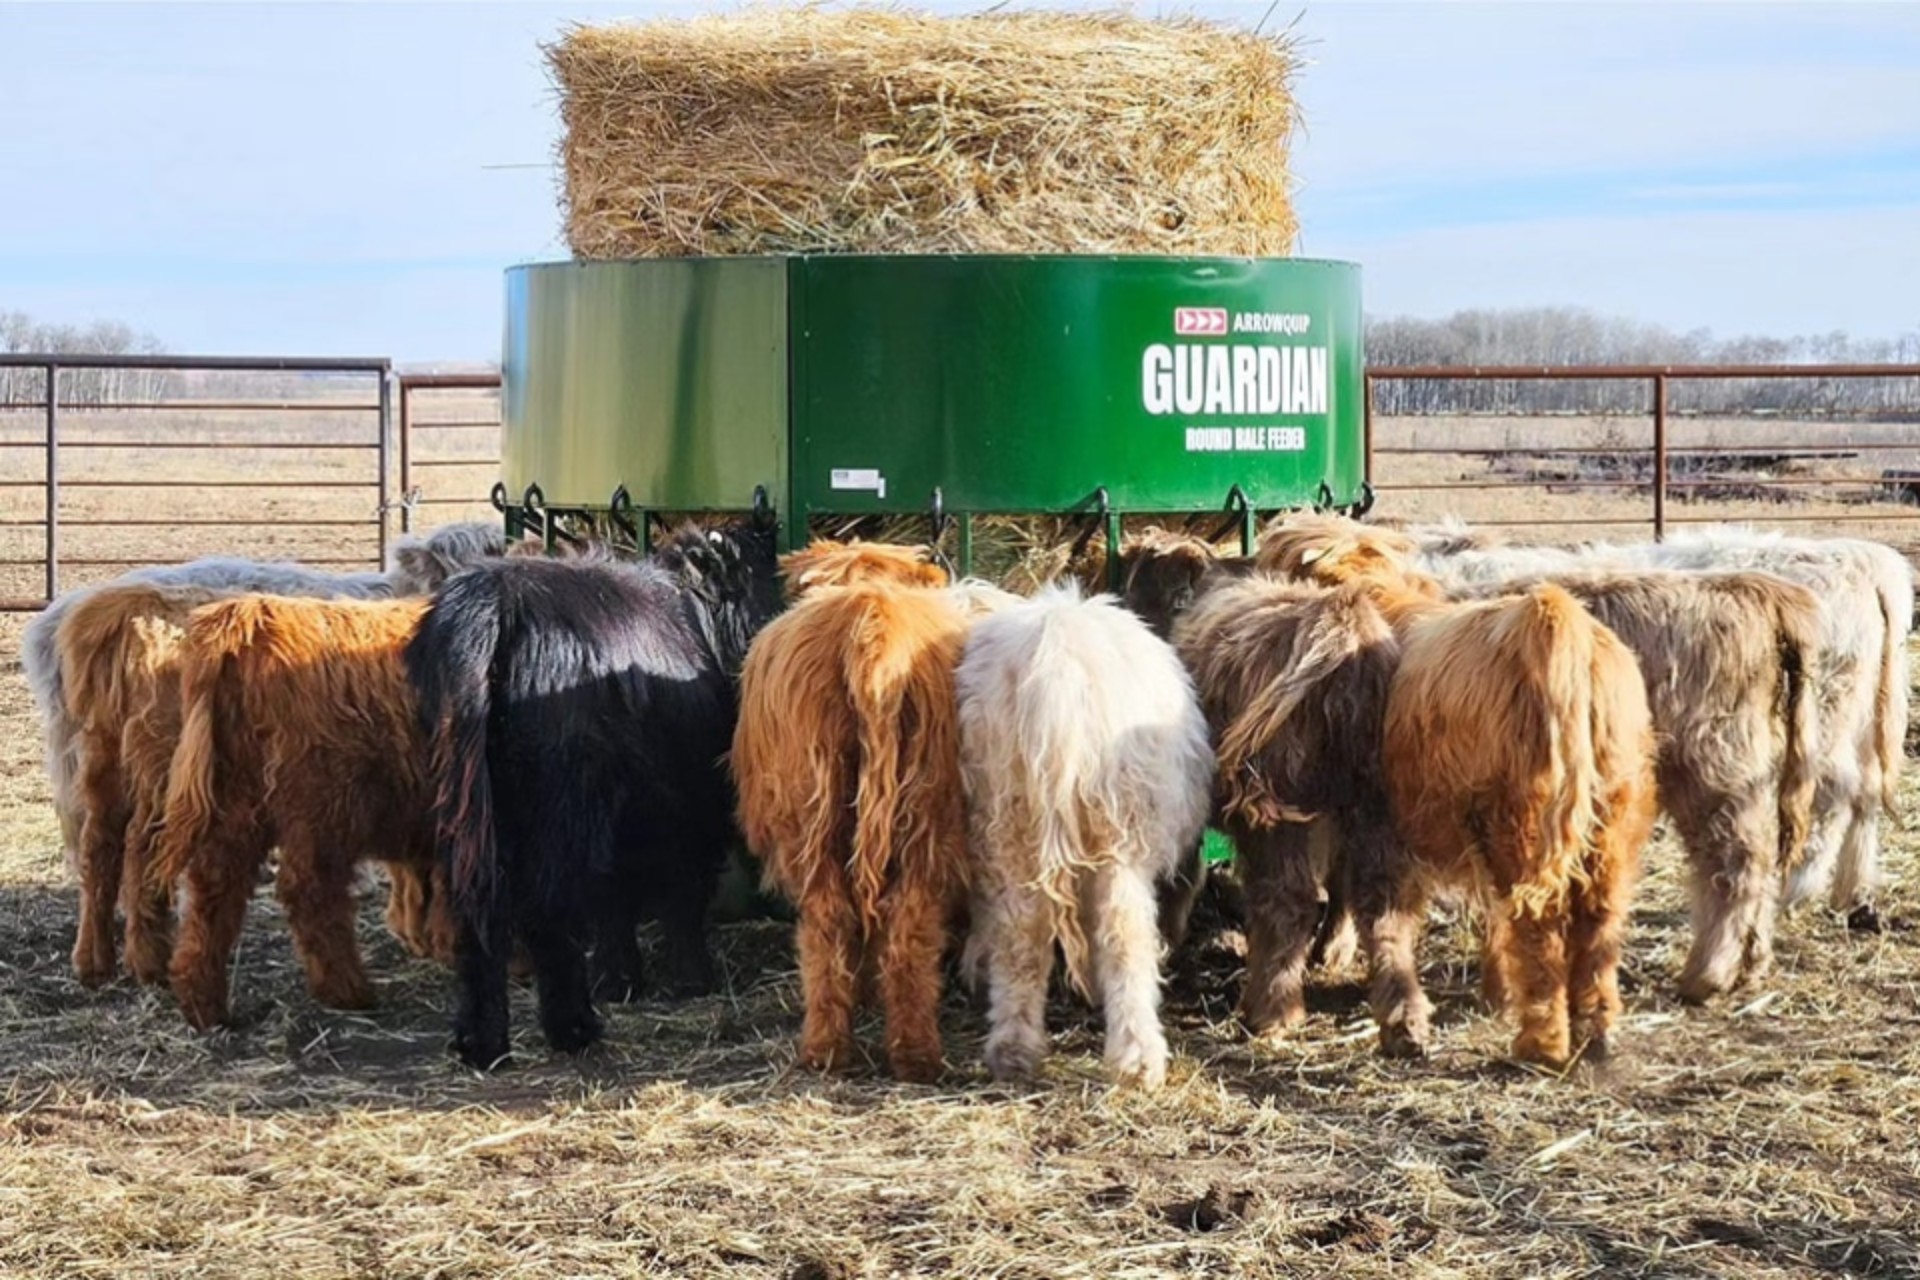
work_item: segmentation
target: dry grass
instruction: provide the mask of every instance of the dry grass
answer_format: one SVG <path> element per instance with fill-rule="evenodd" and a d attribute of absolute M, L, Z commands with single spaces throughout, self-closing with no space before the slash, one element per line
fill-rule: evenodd
<path fill-rule="evenodd" d="M 1420 521 L 1454 515 L 1471 523 L 1501 526 L 1517 542 L 1650 539 L 1652 421 L 1644 417 L 1515 417 L 1465 416 L 1382 417 L 1376 424 L 1374 481 L 1380 488 L 1378 511 Z M 1910 555 L 1920 555 L 1920 509 L 1897 501 L 1879 480 L 1881 469 L 1920 467 L 1920 440 L 1912 424 L 1737 418 L 1674 419 L 1670 429 L 1670 484 L 1667 517 L 1673 528 L 1691 523 L 1743 521 L 1799 533 L 1835 533 L 1881 540 Z M 1580 459 L 1560 450 L 1617 450 L 1615 455 Z"/>
<path fill-rule="evenodd" d="M 1650 852 L 1623 973 L 1628 1006 L 1616 1062 L 1557 1081 L 1504 1064 L 1505 1029 L 1476 1009 L 1470 937 L 1442 923 L 1423 954 L 1440 1013 L 1437 1056 L 1417 1066 L 1382 1062 L 1353 976 L 1323 978 L 1305 1031 L 1277 1045 L 1249 1045 L 1230 1020 L 1239 967 L 1236 937 L 1218 934 L 1171 983 L 1166 1016 L 1177 1056 L 1170 1089 L 1154 1098 L 1108 1092 L 1100 1077 L 1098 1027 L 1064 998 L 1052 1009 L 1059 1051 L 1036 1088 L 997 1088 L 980 1069 L 981 1012 L 956 989 L 947 1002 L 950 1077 L 937 1089 L 894 1085 L 875 1068 L 824 1081 L 793 1066 L 800 1000 L 786 925 L 758 920 L 719 927 L 724 992 L 704 1001 L 613 1009 L 609 1044 L 577 1063 L 544 1055 L 528 990 L 515 991 L 518 1068 L 488 1080 L 458 1070 L 445 1050 L 451 995 L 447 974 L 404 955 L 379 926 L 380 893 L 369 894 L 361 932 L 386 1000 L 368 1016 L 323 1011 L 306 997 L 272 896 L 257 898 L 235 970 L 236 1028 L 205 1038 L 190 1033 L 163 992 L 79 989 L 68 969 L 76 891 L 65 879 L 16 648 L 24 616 L 0 621 L 0 1275 L 623 1276 L 1090 1275 L 1779 1276 L 1920 1274 L 1920 936 L 1914 890 L 1920 835 L 1892 834 L 1882 934 L 1860 934 L 1816 910 L 1784 924 L 1778 971 L 1763 989 L 1702 1011 L 1680 1007 L 1670 993 L 1686 942 L 1678 851 L 1664 834 Z M 1501 518 L 1644 514 L 1644 497 L 1577 492 L 1390 494 L 1383 511 Z M 1075 524 L 981 522 L 975 548 L 984 569 L 1040 576 Z M 1423 444 L 1535 448 L 1565 424 L 1425 423 Z M 1886 516 L 1861 530 L 1911 549 L 1919 527 L 1837 485 L 1788 510 Z M 104 546 L 160 558 L 233 547 L 233 538 L 101 527 Z M 1487 478 L 1484 459 L 1383 457 L 1382 478 Z M 153 475 L 174 464 L 104 449 L 100 475 Z M 320 553 L 371 554 L 368 530 L 315 532 Z M 280 553 L 282 531 L 250 529 L 242 551 Z M 449 430 L 442 457 L 480 454 L 473 437 Z M 68 492 L 109 519 L 111 489 Z M 151 512 L 182 512 L 168 490 L 138 494 Z M 439 494 L 460 497 L 466 470 L 446 468 Z M 234 476 L 231 453 L 203 475 Z"/>
<path fill-rule="evenodd" d="M 997 1088 L 980 1069 L 981 1012 L 956 990 L 946 1005 L 950 1075 L 939 1087 L 897 1086 L 873 1068 L 826 1080 L 794 1068 L 799 995 L 786 926 L 761 920 L 719 928 L 725 989 L 710 999 L 614 1009 L 609 1044 L 578 1062 L 548 1059 L 533 1029 L 530 991 L 515 991 L 517 1068 L 485 1080 L 457 1069 L 446 1052 L 450 980 L 387 939 L 370 894 L 361 933 L 386 993 L 377 1012 L 348 1016 L 315 1007 L 299 982 L 279 912 L 265 892 L 255 902 L 235 970 L 236 1028 L 204 1038 L 188 1032 L 166 995 L 122 985 L 85 992 L 68 970 L 76 893 L 64 880 L 16 653 L 20 618 L 0 617 L 0 1253 L 0 1275 L 635 1276 L 730 1273 L 749 1277 L 1310 1275 L 1449 1277 L 1920 1275 L 1920 943 L 1913 886 L 1920 840 L 1894 835 L 1883 934 L 1853 934 L 1822 912 L 1783 926 L 1778 971 L 1762 990 L 1699 1012 L 1670 995 L 1686 937 L 1675 847 L 1661 837 L 1630 928 L 1620 1054 L 1609 1069 L 1555 1080 L 1504 1064 L 1505 1030 L 1474 1007 L 1470 939 L 1442 924 L 1424 952 L 1439 1013 L 1436 1057 L 1418 1065 L 1380 1061 L 1357 986 L 1329 978 L 1316 989 L 1305 1031 L 1277 1045 L 1250 1046 L 1229 1019 L 1238 966 L 1233 935 L 1218 935 L 1171 984 L 1167 1013 L 1177 1056 L 1170 1087 L 1157 1098 L 1110 1092 L 1100 1080 L 1098 1027 L 1076 1004 L 1055 1003 L 1058 1052 L 1035 1088 Z"/>
<path fill-rule="evenodd" d="M 1298 234 L 1285 166 L 1297 112 L 1287 84 L 1298 63 L 1291 41 L 1190 18 L 1154 20 L 1131 15 L 1005 10 L 948 18 L 891 8 L 768 8 L 742 14 L 574 29 L 546 51 L 560 96 L 567 238 L 576 257 L 604 258 L 804 252 L 977 253 L 1081 252 L 1285 256 Z"/>

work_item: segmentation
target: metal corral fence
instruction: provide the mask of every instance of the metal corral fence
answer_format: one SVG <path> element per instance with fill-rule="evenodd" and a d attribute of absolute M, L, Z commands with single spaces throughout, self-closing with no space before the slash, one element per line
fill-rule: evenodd
<path fill-rule="evenodd" d="M 129 567 L 225 552 L 338 566 L 375 567 L 384 561 L 389 534 L 392 370 L 387 358 L 353 359 L 0 354 L 0 608 L 32 611 L 68 587 L 113 576 Z"/>
<path fill-rule="evenodd" d="M 501 415 L 499 374 L 477 374 L 405 374 L 398 377 L 398 481 L 400 530 L 407 533 L 461 520 L 502 518 L 489 499 L 499 475 Z"/>
<path fill-rule="evenodd" d="M 388 360 L 0 355 L 0 609 L 37 609 L 61 590 L 134 566 L 225 552 L 365 568 L 382 564 L 391 535 L 463 519 L 497 519 L 489 495 L 498 476 L 500 407 L 498 374 L 394 375 Z M 1587 531 L 1616 537 L 1628 525 L 1662 536 L 1675 524 L 1712 521 L 1830 525 L 1920 551 L 1920 365 L 1798 365 L 1794 366 L 1376 367 L 1367 371 L 1366 460 L 1379 514 L 1411 519 L 1457 518 L 1561 539 Z M 1562 388 L 1530 408 L 1520 387 L 1556 382 Z M 1829 394 L 1858 380 L 1876 380 L 1872 396 Z M 1754 385 L 1782 390 L 1755 397 Z"/>
<path fill-rule="evenodd" d="M 1377 495 L 1377 513 L 1420 521 L 1454 516 L 1472 524 L 1513 527 L 1564 539 L 1570 534 L 1618 536 L 1620 526 L 1638 526 L 1661 538 L 1673 525 L 1725 521 L 1770 525 L 1849 525 L 1851 532 L 1892 542 L 1913 554 L 1920 528 L 1920 364 L 1764 366 L 1373 367 L 1367 371 L 1366 470 Z M 1551 395 L 1527 395 L 1522 388 L 1539 383 L 1560 384 Z"/>

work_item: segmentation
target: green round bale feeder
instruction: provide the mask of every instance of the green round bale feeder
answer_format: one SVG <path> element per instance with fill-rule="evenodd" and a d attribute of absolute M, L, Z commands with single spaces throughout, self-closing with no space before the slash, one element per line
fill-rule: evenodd
<path fill-rule="evenodd" d="M 508 271 L 503 396 L 503 482 L 494 493 L 515 537 L 530 530 L 552 539 L 573 521 L 647 551 L 650 514 L 764 511 L 779 522 L 785 546 L 802 546 L 818 517 L 927 516 L 930 542 L 956 529 L 959 572 L 971 572 L 973 519 L 985 515 L 1080 516 L 1117 547 L 1123 516 L 1223 513 L 1238 523 L 1246 547 L 1260 518 L 1304 505 L 1361 512 L 1372 502 L 1364 471 L 1360 269 L 1351 263 L 1296 259 L 1045 255 L 831 255 L 546 262 Z M 1226 860 L 1227 842 L 1210 832 L 1208 860 Z"/>
<path fill-rule="evenodd" d="M 1098 517 L 1112 545 L 1124 516 L 1234 512 L 1248 535 L 1261 515 L 1305 505 L 1352 510 L 1366 507 L 1359 269 L 1354 264 L 1311 260 L 1049 255 L 795 255 L 530 264 L 507 273 L 502 504 L 520 526 L 547 527 L 547 515 L 616 516 L 643 532 L 646 512 L 728 512 L 770 507 L 790 548 L 804 544 L 813 518 L 918 515 L 958 528 L 961 572 L 969 572 L 971 520 L 986 514 Z"/>

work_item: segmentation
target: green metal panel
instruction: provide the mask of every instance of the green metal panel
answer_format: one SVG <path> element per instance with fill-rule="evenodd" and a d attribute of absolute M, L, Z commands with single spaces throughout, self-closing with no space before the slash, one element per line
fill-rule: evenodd
<path fill-rule="evenodd" d="M 1218 510 L 1237 484 L 1256 508 L 1272 508 L 1329 498 L 1342 505 L 1359 500 L 1362 478 L 1363 362 L 1358 268 L 1352 264 L 1303 260 L 1055 256 L 821 256 L 792 258 L 793 510 L 856 513 L 926 510 L 937 486 L 948 511 L 1061 511 L 1085 504 L 1102 485 L 1118 511 Z"/>
<path fill-rule="evenodd" d="M 615 489 L 625 484 L 636 507 L 675 510 L 748 509 L 758 484 L 779 504 L 787 483 L 787 261 L 780 258 L 702 259 L 606 263 L 549 263 L 514 267 L 507 272 L 507 318 L 503 365 L 503 481 L 515 501 L 536 482 L 549 505 L 606 508 Z"/>
<path fill-rule="evenodd" d="M 949 513 L 1081 510 L 1103 486 L 1113 512 L 1218 510 L 1236 485 L 1256 510 L 1321 500 L 1347 505 L 1361 498 L 1363 381 L 1359 271 L 1353 264 L 1304 260 L 1059 256 L 801 256 L 535 264 L 508 271 L 502 476 L 512 499 L 537 482 L 549 506 L 604 509 L 622 484 L 640 509 L 741 510 L 763 484 L 795 540 L 804 538 L 805 512 L 887 513 L 927 511 L 937 487 Z"/>

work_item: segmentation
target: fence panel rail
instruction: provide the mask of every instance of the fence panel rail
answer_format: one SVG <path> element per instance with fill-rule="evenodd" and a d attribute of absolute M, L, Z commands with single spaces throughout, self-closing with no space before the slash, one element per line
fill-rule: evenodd
<path fill-rule="evenodd" d="M 1675 526 L 1724 521 L 1791 527 L 1824 524 L 1890 542 L 1911 554 L 1920 547 L 1920 364 L 1374 367 L 1366 370 L 1365 465 L 1382 513 L 1420 521 L 1451 517 L 1565 540 L 1591 529 L 1611 538 L 1634 526 L 1660 538 Z M 1555 394 L 1526 396 L 1520 388 L 1547 383 Z"/>
<path fill-rule="evenodd" d="M 386 556 L 392 479 L 391 363 L 385 359 L 122 356 L 0 353 L 0 610 L 37 610 L 60 592 L 137 566 L 225 553 L 352 567 L 379 566 Z"/>
<path fill-rule="evenodd" d="M 489 495 L 499 473 L 500 381 L 497 374 L 393 375 L 390 360 L 0 355 L 0 609 L 37 609 L 61 590 L 132 567 L 225 552 L 351 567 L 382 565 L 391 535 L 465 519 L 496 519 Z M 1788 529 L 1839 528 L 1920 553 L 1920 364 L 1755 366 L 1370 367 L 1363 444 L 1379 513 L 1409 519 L 1455 518 L 1548 539 L 1666 532 L 1689 523 L 1733 519 Z"/>

